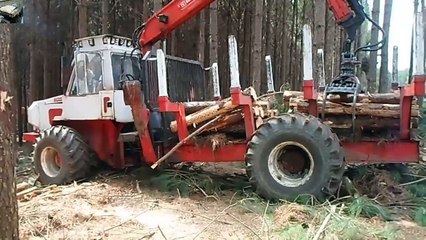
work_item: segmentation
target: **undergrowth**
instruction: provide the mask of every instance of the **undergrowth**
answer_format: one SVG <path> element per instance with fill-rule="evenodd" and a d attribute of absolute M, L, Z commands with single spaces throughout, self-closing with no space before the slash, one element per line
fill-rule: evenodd
<path fill-rule="evenodd" d="M 396 239 L 397 230 L 384 222 L 401 220 L 403 216 L 408 216 L 420 226 L 426 226 L 426 207 L 424 195 L 426 191 L 426 181 L 411 184 L 409 181 L 419 178 L 405 178 L 406 171 L 398 171 L 394 169 L 384 170 L 380 167 L 361 167 L 351 174 L 356 191 L 351 191 L 353 195 L 349 195 L 326 203 L 319 203 L 310 195 L 301 195 L 293 203 L 285 202 L 272 202 L 266 201 L 257 195 L 250 186 L 245 175 L 225 175 L 203 171 L 203 168 L 195 165 L 184 165 L 176 169 L 170 169 L 135 175 L 144 176 L 144 183 L 161 191 L 182 197 L 186 197 L 196 194 L 201 194 L 208 198 L 228 201 L 232 204 L 236 203 L 241 212 L 253 213 L 263 217 L 267 221 L 271 222 L 275 226 L 274 231 L 283 239 L 312 239 L 321 224 L 329 213 L 332 205 L 337 206 L 337 211 L 333 213 L 328 224 L 322 235 L 326 239 Z M 400 186 L 400 182 L 409 183 L 405 186 Z"/>

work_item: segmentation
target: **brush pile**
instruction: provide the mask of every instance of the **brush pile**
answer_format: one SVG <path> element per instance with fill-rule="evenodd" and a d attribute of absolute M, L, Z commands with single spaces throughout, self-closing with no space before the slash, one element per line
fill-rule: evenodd
<path fill-rule="evenodd" d="M 398 137 L 400 125 L 400 95 L 397 93 L 387 93 L 385 94 L 359 94 L 356 99 L 355 108 L 353 102 L 353 95 L 344 96 L 334 95 L 329 95 L 324 107 L 323 104 L 323 96 L 318 96 L 318 109 L 321 117 L 323 112 L 325 116 L 323 121 L 332 128 L 339 136 L 343 140 L 347 138 L 358 140 L 369 140 L 392 139 Z M 308 101 L 303 99 L 303 92 L 285 91 L 283 98 L 284 103 L 292 112 L 299 112 L 308 114 Z M 420 116 L 419 105 L 413 100 L 411 116 L 412 128 L 417 128 Z M 352 114 L 354 110 L 356 118 L 354 122 Z"/>

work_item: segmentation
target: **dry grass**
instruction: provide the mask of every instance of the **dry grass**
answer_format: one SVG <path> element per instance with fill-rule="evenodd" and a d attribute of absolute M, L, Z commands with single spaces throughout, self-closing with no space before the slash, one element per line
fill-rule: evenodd
<path fill-rule="evenodd" d="M 312 219 L 309 214 L 308 211 L 307 207 L 297 204 L 293 203 L 289 203 L 283 205 L 276 210 L 274 214 L 274 222 L 276 226 L 281 227 L 285 227 L 289 225 L 297 223 L 301 224 L 305 224 L 312 221 Z"/>

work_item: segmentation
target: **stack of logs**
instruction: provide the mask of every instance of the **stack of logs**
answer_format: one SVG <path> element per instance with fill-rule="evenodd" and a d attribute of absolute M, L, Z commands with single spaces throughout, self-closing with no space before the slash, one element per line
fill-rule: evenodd
<path fill-rule="evenodd" d="M 186 120 L 187 126 L 196 129 L 214 118 L 219 117 L 217 121 L 210 125 L 201 132 L 209 134 L 214 133 L 223 133 L 240 136 L 245 134 L 244 119 L 243 110 L 241 106 L 233 105 L 230 97 L 217 102 L 200 102 L 184 103 L 187 113 Z M 258 127 L 267 119 L 278 114 L 277 110 L 272 109 L 272 104 L 268 101 L 261 101 L 257 99 L 257 96 L 253 88 L 249 88 L 243 91 L 244 94 L 251 96 L 253 103 L 253 111 L 256 127 Z M 170 128 L 172 132 L 177 132 L 178 127 L 176 120 L 170 123 Z"/>
<path fill-rule="evenodd" d="M 324 110 L 325 116 L 322 120 L 325 124 L 329 125 L 338 135 L 341 140 L 349 139 L 354 140 L 388 140 L 394 138 L 398 138 L 400 123 L 400 97 L 398 93 L 388 93 L 384 94 L 358 94 L 354 110 L 353 108 L 353 96 L 350 95 L 345 97 L 334 95 L 328 96 Z M 185 103 L 186 111 L 188 115 L 186 117 L 187 126 L 194 130 L 198 129 L 206 123 L 213 119 L 218 118 L 215 122 L 199 131 L 201 135 L 225 134 L 228 136 L 237 136 L 241 139 L 245 139 L 244 115 L 241 106 L 233 105 L 231 99 L 228 98 L 218 102 L 213 102 Z M 266 98 L 258 99 L 255 92 L 252 88 L 247 88 L 244 93 L 251 96 L 253 101 L 253 110 L 256 127 L 258 127 L 269 118 L 278 115 L 278 111 L 271 108 L 274 100 Z M 298 112 L 308 114 L 308 103 L 303 97 L 303 92 L 289 91 L 284 92 L 283 101 L 284 109 L 288 109 L 289 112 Z M 419 106 L 413 102 L 411 115 L 412 119 L 413 128 L 416 128 L 420 117 Z M 320 117 L 322 116 L 323 100 L 323 96 L 318 96 L 318 106 Z M 171 132 L 177 132 L 178 127 L 176 121 L 172 121 L 170 126 Z M 355 121 L 353 121 L 352 111 L 355 110 Z M 277 98 L 282 96 L 276 95 Z"/>
<path fill-rule="evenodd" d="M 334 95 L 328 95 L 324 110 L 325 115 L 323 122 L 331 127 L 339 136 L 342 139 L 348 138 L 356 140 L 374 140 L 398 138 L 400 123 L 400 97 L 399 93 L 386 93 L 382 94 L 359 94 L 356 100 L 355 109 L 353 109 L 353 95 L 344 96 Z M 284 104 L 290 111 L 295 112 L 308 113 L 308 102 L 303 99 L 303 92 L 287 91 L 283 95 Z M 417 128 L 420 116 L 419 105 L 413 100 L 411 115 L 412 128 Z M 318 109 L 321 118 L 323 111 L 323 96 L 318 96 Z M 355 110 L 355 119 L 353 122 L 352 111 Z"/>

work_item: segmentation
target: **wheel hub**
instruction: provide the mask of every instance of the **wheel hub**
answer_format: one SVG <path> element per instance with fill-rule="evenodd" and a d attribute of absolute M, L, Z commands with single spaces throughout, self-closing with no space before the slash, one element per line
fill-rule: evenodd
<path fill-rule="evenodd" d="M 306 183 L 310 178 L 313 172 L 314 166 L 314 162 L 312 156 L 305 146 L 299 143 L 295 142 L 283 142 L 274 148 L 269 155 L 268 160 L 268 169 L 274 179 L 280 184 L 286 187 L 291 187 L 293 188 L 298 187 Z"/>
<path fill-rule="evenodd" d="M 55 177 L 59 175 L 60 169 L 62 164 L 62 160 L 58 152 L 52 147 L 47 147 L 42 150 L 41 155 L 41 166 L 45 174 L 50 177 Z"/>

